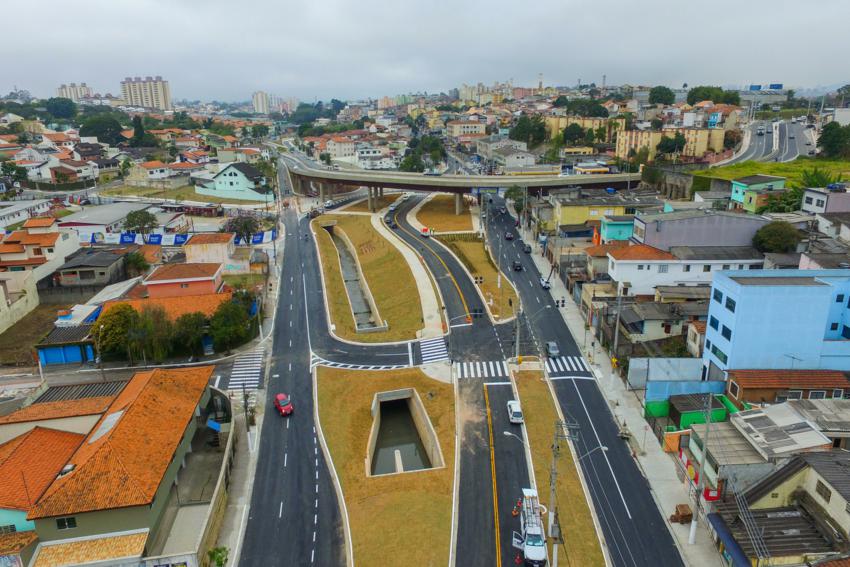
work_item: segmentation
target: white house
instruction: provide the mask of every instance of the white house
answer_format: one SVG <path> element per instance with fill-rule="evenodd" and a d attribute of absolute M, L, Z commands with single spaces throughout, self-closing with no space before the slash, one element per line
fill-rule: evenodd
<path fill-rule="evenodd" d="M 751 247 L 674 247 L 668 252 L 646 245 L 640 244 L 612 249 L 608 253 L 609 262 L 608 273 L 617 286 L 618 294 L 638 296 L 654 296 L 656 286 L 701 285 L 710 286 L 715 272 L 725 270 L 762 269 L 764 261 L 763 255 Z"/>

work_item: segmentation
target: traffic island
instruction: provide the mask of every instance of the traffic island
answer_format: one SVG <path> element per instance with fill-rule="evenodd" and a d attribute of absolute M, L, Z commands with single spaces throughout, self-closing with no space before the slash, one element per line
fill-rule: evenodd
<path fill-rule="evenodd" d="M 483 240 L 476 234 L 466 233 L 464 234 L 444 234 L 437 237 L 440 242 L 450 249 L 463 264 L 470 273 L 494 319 L 503 320 L 513 316 L 515 310 L 519 305 L 515 290 L 509 279 L 503 273 L 499 282 L 499 270 L 485 248 Z"/>
<path fill-rule="evenodd" d="M 418 369 L 374 372 L 318 367 L 316 380 L 318 416 L 322 432 L 340 483 L 347 511 L 355 564 L 393 566 L 426 565 L 444 565 L 448 563 L 452 536 L 453 490 L 455 458 L 455 399 L 452 385 L 429 378 Z M 411 406 L 411 420 L 427 419 L 428 424 L 413 424 L 417 428 L 432 429 L 434 437 L 419 433 L 432 467 L 407 472 L 375 475 L 370 474 L 369 448 L 373 442 L 375 405 L 395 400 Z"/>
<path fill-rule="evenodd" d="M 359 342 L 387 342 L 417 339 L 417 334 L 424 326 L 421 303 L 417 286 L 412 273 L 404 258 L 398 250 L 375 230 L 368 215 L 323 215 L 311 223 L 318 247 L 325 288 L 325 297 L 335 335 L 344 340 Z M 358 328 L 346 288 L 346 284 L 340 263 L 340 254 L 329 232 L 322 227 L 332 225 L 343 234 L 346 248 L 351 252 L 363 289 L 367 289 L 375 326 L 366 332 Z"/>
<path fill-rule="evenodd" d="M 437 194 L 423 204 L 416 214 L 416 218 L 421 224 L 438 233 L 451 232 L 470 232 L 474 229 L 468 201 L 461 197 L 461 213 L 457 213 L 456 196 L 451 194 Z"/>
<path fill-rule="evenodd" d="M 559 548 L 559 559 L 561 565 L 604 566 L 605 561 L 592 515 L 572 453 L 566 441 L 561 441 L 557 465 L 556 500 L 559 510 L 558 518 L 564 542 Z M 551 392 L 541 371 L 526 371 L 515 372 L 514 378 L 522 408 L 540 501 L 548 510 L 553 510 L 549 502 L 552 449 L 555 432 L 555 423 L 559 419 Z M 552 557 L 551 541 L 548 555 Z"/>

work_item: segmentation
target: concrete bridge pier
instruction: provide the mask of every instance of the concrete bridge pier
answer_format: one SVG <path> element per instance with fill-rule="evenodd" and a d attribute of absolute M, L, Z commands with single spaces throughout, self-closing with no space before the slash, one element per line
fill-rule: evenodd
<path fill-rule="evenodd" d="M 326 187 L 324 183 L 319 183 L 319 197 L 320 203 L 324 204 L 326 200 Z"/>
<path fill-rule="evenodd" d="M 385 188 L 382 187 L 378 188 L 378 196 L 381 198 L 383 198 L 384 194 L 384 189 Z"/>
<path fill-rule="evenodd" d="M 370 187 L 367 187 L 367 195 L 368 211 L 374 213 L 375 211 L 375 204 L 373 194 L 374 188 Z"/>
<path fill-rule="evenodd" d="M 462 196 L 460 193 L 456 193 L 455 196 L 455 214 L 457 215 L 461 215 L 462 211 Z"/>

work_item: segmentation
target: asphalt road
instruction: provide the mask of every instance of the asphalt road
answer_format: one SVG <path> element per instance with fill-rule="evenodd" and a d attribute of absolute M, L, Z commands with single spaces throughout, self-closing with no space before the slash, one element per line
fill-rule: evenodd
<path fill-rule="evenodd" d="M 815 149 L 815 145 L 807 146 L 806 142 L 810 141 L 803 125 L 784 120 L 777 123 L 778 134 L 774 134 L 774 123 L 769 121 L 757 121 L 747 127 L 751 133 L 750 144 L 742 154 L 727 163 L 731 164 L 750 160 L 761 161 L 777 161 L 781 162 L 792 161 L 801 155 L 806 156 L 808 152 Z M 764 126 L 766 135 L 758 136 L 756 132 L 759 126 Z M 773 145 L 775 136 L 777 136 L 778 149 L 774 152 Z"/>
<path fill-rule="evenodd" d="M 576 371 L 553 379 L 556 395 L 566 420 L 575 424 L 574 432 L 578 438 L 575 445 L 582 469 L 613 565 L 622 566 L 675 566 L 683 563 L 664 518 L 657 508 L 648 483 L 637 466 L 628 446 L 619 436 L 619 428 L 602 393 L 590 372 Z M 539 285 L 540 274 L 529 256 L 522 252 L 519 245 L 510 247 L 509 261 L 516 259 L 523 263 L 524 271 L 508 274 L 513 277 L 528 315 L 529 324 L 539 342 L 556 341 L 563 355 L 581 357 L 580 349 L 554 304 L 552 294 Z M 489 227 L 491 238 L 503 238 L 506 231 L 515 231 L 513 217 L 491 213 Z M 493 207 L 500 206 L 503 201 L 494 197 Z M 540 246 L 535 244 L 532 253 L 541 253 Z M 518 233 L 513 241 L 519 242 Z M 598 450 L 602 445 L 608 450 Z"/>

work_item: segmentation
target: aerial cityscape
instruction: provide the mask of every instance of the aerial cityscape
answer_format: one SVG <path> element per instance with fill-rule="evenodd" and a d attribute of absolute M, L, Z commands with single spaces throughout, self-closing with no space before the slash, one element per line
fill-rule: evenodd
<path fill-rule="evenodd" d="M 850 6 L 825 0 L 815 13 L 791 17 L 789 5 L 720 3 L 719 13 L 661 5 L 653 1 L 604 13 L 589 2 L 427 7 L 382 2 L 303 4 L 145 2 L 144 7 L 85 0 L 77 5 L 47 6 L 58 26 L 38 43 L 26 29 L 32 5 L 4 7 L 11 49 L 0 83 L 0 567 L 541 566 L 847 567 L 850 552 L 850 76 L 838 68 Z"/>

